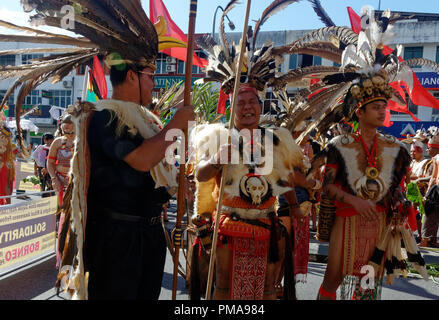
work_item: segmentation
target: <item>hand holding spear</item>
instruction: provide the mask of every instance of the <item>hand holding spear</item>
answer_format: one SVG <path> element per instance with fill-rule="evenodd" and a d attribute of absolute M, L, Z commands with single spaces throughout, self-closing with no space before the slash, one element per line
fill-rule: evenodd
<path fill-rule="evenodd" d="M 231 111 L 231 115 L 229 123 L 229 145 L 230 141 L 231 134 L 234 128 L 234 122 L 236 110 L 236 94 L 239 90 L 242 66 L 243 66 L 244 56 L 246 43 L 250 8 L 251 6 L 251 0 L 247 0 L 247 5 L 244 26 L 241 39 L 241 47 L 239 59 L 236 68 L 236 74 L 234 86 L 233 97 Z M 219 194 L 219 198 L 216 210 L 217 214 L 217 218 L 215 221 L 213 238 L 212 247 L 209 266 L 209 270 L 207 282 L 206 296 L 206 300 L 211 300 L 211 289 L 212 285 L 216 251 L 218 234 L 219 228 L 219 214 L 222 209 L 222 202 L 224 190 L 224 182 L 227 170 L 227 165 L 224 165 L 222 171 L 220 187 Z"/>
<path fill-rule="evenodd" d="M 173 283 L 172 300 L 176 300 L 176 296 L 178 277 L 179 253 L 182 246 L 182 219 L 186 210 L 185 199 L 185 172 L 186 168 L 185 163 L 186 156 L 185 152 L 187 149 L 187 138 L 188 134 L 187 129 L 184 132 L 184 148 L 182 148 L 182 153 L 180 157 L 179 178 L 179 182 L 177 198 L 177 211 L 176 226 L 174 232 L 174 245 L 175 249 L 174 260 Z M 194 38 L 197 7 L 197 0 L 191 0 L 190 3 L 189 26 L 188 33 L 188 42 L 185 77 L 184 105 L 186 106 L 191 105 L 191 95 L 192 73 L 194 46 Z"/>

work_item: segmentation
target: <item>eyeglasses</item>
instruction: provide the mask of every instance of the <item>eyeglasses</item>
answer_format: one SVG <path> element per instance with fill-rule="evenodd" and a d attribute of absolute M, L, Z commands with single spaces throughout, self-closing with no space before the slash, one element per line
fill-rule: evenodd
<path fill-rule="evenodd" d="M 152 79 L 153 81 L 155 73 L 150 72 L 138 71 L 139 74 L 144 74 L 149 76 L 151 80 Z"/>

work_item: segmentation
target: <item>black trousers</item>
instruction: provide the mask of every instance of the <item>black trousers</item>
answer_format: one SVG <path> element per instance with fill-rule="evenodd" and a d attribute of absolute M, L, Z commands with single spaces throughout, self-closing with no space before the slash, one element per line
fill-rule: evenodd
<path fill-rule="evenodd" d="M 86 227 L 85 250 L 85 266 L 89 273 L 88 295 L 90 300 L 158 300 L 160 294 L 166 256 L 166 242 L 161 224 L 157 224 L 152 226 L 139 223 L 107 219 L 102 221 L 88 221 Z"/>

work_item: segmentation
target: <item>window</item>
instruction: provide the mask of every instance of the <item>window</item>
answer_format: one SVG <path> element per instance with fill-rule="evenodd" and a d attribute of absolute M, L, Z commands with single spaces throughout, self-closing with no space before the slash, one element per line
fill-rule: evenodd
<path fill-rule="evenodd" d="M 434 115 L 439 115 L 439 109 L 433 108 L 432 113 Z M 439 99 L 439 93 L 435 93 L 434 96 L 436 99 Z"/>
<path fill-rule="evenodd" d="M 15 55 L 4 55 L 0 56 L 0 65 L 5 66 L 15 66 L 15 59 L 16 59 Z"/>
<path fill-rule="evenodd" d="M 204 73 L 201 67 L 199 67 L 195 65 L 193 65 L 192 72 L 192 74 L 202 74 Z M 207 55 L 203 52 L 201 50 L 197 50 L 194 52 L 196 52 L 198 57 L 205 59 L 207 58 Z"/>
<path fill-rule="evenodd" d="M 408 107 L 410 112 L 412 112 L 415 116 L 418 112 L 418 106 L 414 104 L 408 96 L 406 97 L 407 99 Z"/>
<path fill-rule="evenodd" d="M 9 97 L 7 101 L 7 105 L 11 105 L 14 104 L 14 94 L 12 93 Z M 0 90 L 0 102 L 4 100 L 3 99 L 6 94 L 7 90 Z"/>
<path fill-rule="evenodd" d="M 298 60 L 298 66 L 302 68 L 312 66 L 313 64 L 313 56 L 305 54 L 301 55 L 299 55 Z"/>
<path fill-rule="evenodd" d="M 277 114 L 276 108 L 274 108 L 279 106 L 279 102 L 278 100 L 272 92 L 267 92 L 266 94 L 266 98 L 263 103 L 263 114 L 270 114 L 274 115 Z"/>
<path fill-rule="evenodd" d="M 80 64 L 77 68 L 77 75 L 85 75 L 86 68 L 88 65 L 91 69 L 92 63 L 91 65 L 91 60 L 85 63 Z"/>
<path fill-rule="evenodd" d="M 33 62 L 30 60 L 41 58 L 45 55 L 42 54 L 23 54 L 22 57 L 22 63 L 23 65 L 27 64 L 31 64 Z"/>
<path fill-rule="evenodd" d="M 177 59 L 176 68 L 176 74 L 180 74 L 181 75 L 185 74 L 186 68 L 186 63 L 183 61 Z M 192 70 L 192 74 L 204 74 L 204 72 L 202 68 L 195 65 L 193 65 Z M 203 52 L 199 50 L 196 50 L 197 56 L 201 57 L 199 58 L 207 59 L 207 55 Z"/>
<path fill-rule="evenodd" d="M 298 56 L 297 54 L 292 54 L 294 55 L 290 55 L 289 64 L 289 69 L 292 70 L 297 68 Z"/>
<path fill-rule="evenodd" d="M 65 108 L 72 104 L 72 91 L 70 90 L 50 90 L 51 98 L 48 98 L 50 106 L 51 105 L 52 105 L 60 107 Z"/>
<path fill-rule="evenodd" d="M 439 47 L 438 45 L 436 52 L 436 63 L 439 63 Z"/>
<path fill-rule="evenodd" d="M 404 60 L 407 60 L 417 58 L 422 58 L 423 56 L 423 47 L 405 47 L 404 50 Z M 411 68 L 421 68 L 416 66 L 414 67 Z"/>
<path fill-rule="evenodd" d="M 290 70 L 295 69 L 300 67 L 301 68 L 311 66 L 322 65 L 322 59 L 321 57 L 304 54 L 292 54 L 294 55 L 290 55 L 289 64 L 289 68 Z"/>
<path fill-rule="evenodd" d="M 156 61 L 157 65 L 157 68 L 156 73 L 159 74 L 163 74 L 167 73 L 166 70 L 166 55 L 162 53 L 159 53 L 159 55 Z"/>
<path fill-rule="evenodd" d="M 27 105 L 31 105 L 42 104 L 42 98 L 39 90 L 32 90 L 30 94 L 29 95 L 25 97 L 23 104 Z"/>
<path fill-rule="evenodd" d="M 177 74 L 185 74 L 185 62 L 180 60 L 178 60 L 177 67 Z"/>
<path fill-rule="evenodd" d="M 409 111 L 413 113 L 416 116 L 418 112 L 418 106 L 413 103 L 408 95 L 406 93 L 406 100 Z M 402 113 L 395 111 L 390 110 L 390 113 L 393 114 L 402 114 Z"/>
<path fill-rule="evenodd" d="M 314 66 L 318 66 L 322 65 L 322 58 L 318 56 L 313 56 L 313 64 Z"/>

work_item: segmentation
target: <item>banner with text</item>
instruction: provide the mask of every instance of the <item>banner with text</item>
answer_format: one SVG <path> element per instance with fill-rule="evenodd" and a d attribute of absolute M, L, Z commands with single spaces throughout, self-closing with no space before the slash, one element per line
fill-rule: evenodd
<path fill-rule="evenodd" d="M 16 161 L 15 164 L 16 173 L 15 180 L 15 188 L 16 190 L 20 190 L 28 192 L 40 192 L 41 190 L 40 185 L 35 185 L 29 181 L 24 183 L 23 179 L 27 178 L 29 176 L 34 176 L 34 163 L 32 162 Z"/>
<path fill-rule="evenodd" d="M 51 253 L 55 251 L 56 223 L 57 197 L 53 196 L 44 199 L 32 201 L 26 203 L 3 206 L 0 207 L 0 275 L 15 269 L 26 263 Z"/>

